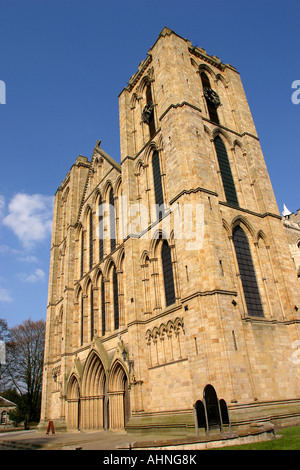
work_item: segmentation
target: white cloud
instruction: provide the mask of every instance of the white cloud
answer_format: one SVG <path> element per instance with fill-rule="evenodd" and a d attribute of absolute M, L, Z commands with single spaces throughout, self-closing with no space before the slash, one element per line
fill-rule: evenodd
<path fill-rule="evenodd" d="M 19 261 L 29 263 L 37 263 L 38 261 L 37 257 L 33 255 L 24 255 L 26 256 L 21 256 L 17 258 L 18 260 Z"/>
<path fill-rule="evenodd" d="M 45 273 L 42 269 L 38 268 L 33 272 L 35 273 L 30 274 L 22 273 L 19 275 L 20 279 L 24 282 L 31 283 L 36 283 L 40 281 L 44 281 L 45 279 Z"/>
<path fill-rule="evenodd" d="M 12 248 L 7 245 L 0 245 L 0 254 L 8 255 L 12 255 L 16 257 L 17 261 L 28 263 L 37 263 L 38 261 L 37 257 L 33 255 L 25 253 L 24 254 L 24 250 L 20 250 L 13 248 Z"/>
<path fill-rule="evenodd" d="M 11 295 L 10 297 L 10 293 L 7 289 L 3 288 L 0 287 L 0 302 L 11 302 L 12 300 Z"/>
<path fill-rule="evenodd" d="M 13 197 L 8 206 L 9 213 L 3 220 L 3 224 L 10 228 L 19 239 L 25 248 L 31 248 L 36 243 L 45 240 L 51 232 L 52 228 L 52 224 L 53 206 L 54 198 L 49 196 L 38 194 L 31 195 L 22 193 L 18 193 Z"/>

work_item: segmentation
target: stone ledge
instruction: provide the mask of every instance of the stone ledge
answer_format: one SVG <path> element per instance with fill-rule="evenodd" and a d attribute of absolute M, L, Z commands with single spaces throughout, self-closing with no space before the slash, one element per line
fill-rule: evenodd
<path fill-rule="evenodd" d="M 256 442 L 271 440 L 280 437 L 275 435 L 274 425 L 270 423 L 253 423 L 252 428 L 249 432 L 241 432 L 237 433 L 233 432 L 223 433 L 224 434 L 218 433 L 201 437 L 190 437 L 169 439 L 138 442 L 129 443 L 119 447 L 119 449 L 140 450 L 202 450 L 211 448 L 224 447 L 234 445 L 246 444 Z"/>

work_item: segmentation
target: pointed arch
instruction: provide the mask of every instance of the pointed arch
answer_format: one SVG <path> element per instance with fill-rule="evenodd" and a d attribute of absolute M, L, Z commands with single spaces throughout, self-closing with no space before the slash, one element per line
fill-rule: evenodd
<path fill-rule="evenodd" d="M 139 85 L 137 89 L 137 93 L 140 94 L 142 94 L 147 86 L 151 83 L 151 80 L 149 75 L 145 75 L 141 80 Z"/>
<path fill-rule="evenodd" d="M 94 348 L 89 354 L 83 369 L 82 382 L 83 410 L 83 429 L 102 429 L 105 427 L 106 415 L 105 411 L 106 407 L 104 407 L 106 395 L 106 382 L 107 372 L 97 351 Z"/>
<path fill-rule="evenodd" d="M 122 269 L 125 256 L 125 252 L 124 247 L 120 247 L 122 248 L 118 250 L 118 251 L 115 264 L 116 264 L 116 267 L 118 270 Z"/>
<path fill-rule="evenodd" d="M 79 380 L 77 376 L 73 373 L 70 378 L 68 382 L 67 391 L 67 424 L 69 429 L 76 429 L 76 430 L 80 429 L 81 406 L 81 402 L 80 397 L 81 399 Z"/>
<path fill-rule="evenodd" d="M 262 229 L 260 229 L 257 234 L 256 239 L 258 243 L 261 238 L 263 240 L 265 245 L 267 246 L 269 245 L 268 243 L 268 239 L 266 235 Z"/>
<path fill-rule="evenodd" d="M 130 396 L 129 379 L 129 375 L 124 364 L 117 358 L 113 363 L 111 368 L 109 382 L 110 410 L 110 421 L 112 429 L 124 429 L 125 426 L 130 417 Z M 118 410 L 118 413 L 114 412 L 114 410 Z"/>
<path fill-rule="evenodd" d="M 78 301 L 79 299 L 79 297 L 82 291 L 82 287 L 81 284 L 79 284 L 75 287 L 74 296 L 75 300 Z"/>
<path fill-rule="evenodd" d="M 113 187 L 113 183 L 109 178 L 105 183 L 103 187 L 102 193 L 103 201 L 105 201 L 107 204 L 109 201 L 109 195 L 110 189 L 114 188 Z"/>
<path fill-rule="evenodd" d="M 92 284 L 92 280 L 90 276 L 88 276 L 83 280 L 83 284 L 82 286 L 84 295 L 88 295 L 88 290 L 91 284 Z"/>
<path fill-rule="evenodd" d="M 97 389 L 99 386 L 101 390 L 101 382 L 103 385 L 103 373 L 106 373 L 103 363 L 99 353 L 93 348 L 90 352 L 85 362 L 82 374 L 82 396 L 92 396 L 97 393 Z M 97 380 L 93 380 L 98 374 L 98 378 L 102 377 L 102 380 L 98 381 Z"/>
<path fill-rule="evenodd" d="M 245 227 L 247 232 L 251 235 L 252 239 L 254 240 L 256 239 L 255 235 L 255 231 L 253 227 L 247 218 L 240 214 L 233 219 L 231 224 L 231 228 L 232 234 L 236 226 L 243 226 Z"/>
<path fill-rule="evenodd" d="M 235 147 L 239 147 L 244 154 L 244 149 L 243 144 L 239 141 L 241 140 L 235 139 L 232 143 L 232 147 L 235 148 Z"/>
<path fill-rule="evenodd" d="M 110 255 L 106 260 L 103 269 L 103 274 L 106 279 L 108 279 L 110 271 L 113 266 L 115 266 L 115 263 L 112 257 Z"/>
<path fill-rule="evenodd" d="M 229 134 L 223 129 L 219 127 L 215 127 L 212 132 L 212 138 L 214 139 L 218 136 L 222 139 L 224 144 L 227 148 L 228 145 L 231 149 L 233 146 L 232 140 Z M 224 142 L 225 140 L 225 144 Z"/>
<path fill-rule="evenodd" d="M 96 214 L 97 212 L 97 203 L 99 198 L 103 199 L 102 198 L 102 192 L 100 188 L 101 187 L 97 187 L 93 195 L 92 194 L 92 199 L 91 206 L 94 207 Z"/>
<path fill-rule="evenodd" d="M 89 211 L 92 211 L 92 209 L 91 205 L 87 203 L 83 208 L 81 216 L 82 224 L 85 226 L 87 226 L 88 222 L 88 219 Z"/>
<path fill-rule="evenodd" d="M 113 188 L 113 191 L 115 195 L 119 196 L 119 192 L 122 184 L 122 177 L 123 176 L 119 175 L 116 180 Z"/>
<path fill-rule="evenodd" d="M 209 75 L 209 77 L 208 78 L 213 81 L 217 80 L 216 79 L 216 75 L 212 68 L 208 66 L 209 65 L 202 63 L 204 64 L 200 64 L 198 70 L 200 75 L 203 72 Z"/>
<path fill-rule="evenodd" d="M 138 100 L 138 97 L 136 92 L 134 92 L 131 97 L 130 104 L 130 108 L 135 108 L 137 100 Z"/>
<path fill-rule="evenodd" d="M 149 249 L 150 258 L 158 257 L 157 256 L 157 249 L 161 242 L 161 240 L 168 240 L 168 238 L 166 234 L 163 230 L 159 229 L 157 229 L 154 233 L 151 239 Z"/>
<path fill-rule="evenodd" d="M 145 264 L 145 262 L 149 261 L 149 252 L 146 250 L 144 250 L 141 255 L 140 260 L 141 265 Z"/>
<path fill-rule="evenodd" d="M 228 83 L 226 79 L 222 74 L 218 73 L 217 75 L 216 73 L 216 78 L 217 82 L 220 81 L 222 82 L 225 88 L 228 88 Z"/>
<path fill-rule="evenodd" d="M 146 151 L 145 149 L 144 158 L 145 164 L 151 166 L 151 161 L 153 153 L 156 151 L 158 152 L 158 148 L 157 143 L 152 141 L 147 147 Z"/>
<path fill-rule="evenodd" d="M 224 219 L 222 219 L 223 226 L 228 234 L 231 233 L 230 224 Z"/>

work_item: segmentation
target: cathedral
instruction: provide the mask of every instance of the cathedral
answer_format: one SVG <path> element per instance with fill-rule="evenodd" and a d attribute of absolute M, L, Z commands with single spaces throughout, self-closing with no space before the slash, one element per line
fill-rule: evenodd
<path fill-rule="evenodd" d="M 199 434 L 229 429 L 244 430 L 263 422 L 270 422 L 276 426 L 300 424 L 300 367 L 297 352 L 300 347 L 300 315 L 299 280 L 240 76 L 236 69 L 165 27 L 119 96 L 120 146 L 121 157 L 119 164 L 101 148 L 101 140 L 97 141 L 91 159 L 79 155 L 56 191 L 52 233 L 40 428 L 46 427 L 51 419 L 56 430 L 125 430 L 132 433 L 139 432 Z"/>

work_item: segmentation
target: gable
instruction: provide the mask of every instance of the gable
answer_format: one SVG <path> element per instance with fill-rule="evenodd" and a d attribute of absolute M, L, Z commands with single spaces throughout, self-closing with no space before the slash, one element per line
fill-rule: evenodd
<path fill-rule="evenodd" d="M 0 396 L 0 408 L 14 407 L 18 406 L 16 404 Z"/>

